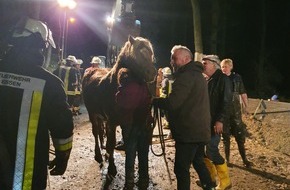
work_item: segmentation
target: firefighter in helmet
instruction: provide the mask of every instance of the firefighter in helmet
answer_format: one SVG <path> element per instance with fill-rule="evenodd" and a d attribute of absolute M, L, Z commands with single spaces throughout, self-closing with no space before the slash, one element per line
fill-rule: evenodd
<path fill-rule="evenodd" d="M 11 45 L 11 48 L 0 63 L 0 151 L 0 187 L 5 190 L 16 189 L 46 189 L 48 170 L 48 164 L 50 164 L 50 175 L 62 175 L 66 170 L 72 146 L 73 128 L 73 120 L 66 97 L 62 81 L 42 67 L 44 60 L 43 51 L 50 45 L 55 48 L 55 44 L 52 37 L 52 33 L 43 22 L 33 19 L 25 17 L 20 20 L 13 29 L 8 41 Z M 55 159 L 49 163 L 49 159 L 50 135 L 52 140 L 55 151 Z"/>
<path fill-rule="evenodd" d="M 73 105 L 76 93 L 76 89 L 78 84 L 77 71 L 77 69 L 72 65 L 77 64 L 77 60 L 75 56 L 71 55 L 70 55 L 66 58 L 65 63 L 65 65 L 62 65 L 56 69 L 53 73 L 56 75 L 63 81 L 66 93 L 68 98 L 68 102 L 70 106 L 70 108 L 73 114 L 75 114 L 75 110 Z"/>

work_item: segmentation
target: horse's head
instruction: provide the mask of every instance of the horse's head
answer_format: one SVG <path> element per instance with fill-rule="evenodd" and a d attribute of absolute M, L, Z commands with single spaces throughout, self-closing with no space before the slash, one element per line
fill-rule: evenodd
<path fill-rule="evenodd" d="M 128 40 L 122 48 L 120 54 L 119 54 L 117 63 L 131 70 L 137 76 L 141 77 L 144 81 L 149 82 L 155 81 L 155 77 L 157 73 L 153 63 L 154 63 L 154 55 L 153 48 L 151 42 L 147 39 L 140 37 L 133 38 L 132 36 L 129 36 Z"/>

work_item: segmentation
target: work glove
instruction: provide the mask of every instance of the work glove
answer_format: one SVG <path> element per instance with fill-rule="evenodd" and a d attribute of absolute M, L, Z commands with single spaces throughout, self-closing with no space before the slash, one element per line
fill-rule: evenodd
<path fill-rule="evenodd" d="M 55 158 L 51 161 L 49 163 L 50 175 L 63 175 L 65 173 L 67 166 L 70 155 L 71 149 L 64 151 L 55 151 Z"/>

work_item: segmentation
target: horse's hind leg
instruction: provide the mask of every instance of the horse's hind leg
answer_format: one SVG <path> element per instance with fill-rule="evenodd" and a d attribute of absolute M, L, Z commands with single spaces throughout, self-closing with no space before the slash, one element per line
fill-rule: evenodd
<path fill-rule="evenodd" d="M 106 147 L 107 153 L 109 157 L 108 175 L 110 175 L 114 177 L 117 173 L 116 167 L 114 161 L 114 150 L 116 142 L 116 126 L 113 126 L 109 123 L 107 123 L 107 140 Z"/>
<path fill-rule="evenodd" d="M 106 134 L 105 133 L 106 128 L 106 124 L 102 119 L 98 118 L 98 122 L 100 127 L 99 128 L 99 132 L 98 132 L 100 143 L 102 149 L 105 149 L 106 147 L 104 143 L 104 138 Z"/>
<path fill-rule="evenodd" d="M 95 141 L 95 159 L 98 163 L 102 163 L 103 161 L 103 160 L 100 148 L 98 139 L 99 133 L 100 123 L 98 122 L 98 118 L 96 114 L 90 114 L 89 112 L 89 117 L 92 124 L 92 131 Z"/>

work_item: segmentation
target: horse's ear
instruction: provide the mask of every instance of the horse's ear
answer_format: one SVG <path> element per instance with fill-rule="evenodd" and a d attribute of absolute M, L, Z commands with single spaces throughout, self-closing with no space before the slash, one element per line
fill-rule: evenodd
<path fill-rule="evenodd" d="M 132 45 L 135 41 L 134 36 L 133 38 L 130 34 L 128 37 L 128 42 L 129 40 Z"/>

